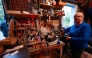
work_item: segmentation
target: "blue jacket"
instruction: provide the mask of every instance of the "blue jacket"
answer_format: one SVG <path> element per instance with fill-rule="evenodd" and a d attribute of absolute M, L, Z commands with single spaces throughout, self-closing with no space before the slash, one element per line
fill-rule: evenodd
<path fill-rule="evenodd" d="M 4 37 L 8 37 L 8 26 L 5 19 L 1 22 L 1 30 L 4 36 Z"/>
<path fill-rule="evenodd" d="M 77 48 L 82 49 L 84 49 L 88 47 L 88 42 L 91 36 L 91 29 L 90 25 L 84 22 L 83 23 L 77 26 L 76 25 L 75 23 L 74 25 L 70 27 L 65 29 L 65 32 L 68 32 L 70 37 L 71 37 L 70 43 L 72 48 L 74 48 L 79 49 Z"/>

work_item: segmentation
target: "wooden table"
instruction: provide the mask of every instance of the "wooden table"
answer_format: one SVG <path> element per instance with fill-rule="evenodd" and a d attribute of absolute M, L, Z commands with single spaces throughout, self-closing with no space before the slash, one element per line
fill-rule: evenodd
<path fill-rule="evenodd" d="M 53 53 L 59 56 L 61 58 L 62 58 L 62 54 L 63 46 L 66 44 L 61 41 L 60 40 L 60 44 L 57 44 L 57 40 L 53 42 L 51 42 L 49 43 L 49 47 L 47 47 L 51 50 L 53 51 L 51 52 L 55 52 Z M 52 49 L 56 49 L 60 50 L 60 55 L 58 55 L 58 53 L 52 50 Z"/>
<path fill-rule="evenodd" d="M 56 54 L 58 56 L 61 58 L 62 57 L 62 50 L 63 50 L 63 47 L 66 44 L 61 41 L 60 41 L 60 44 L 57 44 L 57 40 L 52 42 L 48 42 L 48 46 L 47 45 L 45 45 L 47 43 L 43 41 L 43 42 L 41 42 L 42 44 L 41 43 L 39 48 L 35 48 L 30 50 L 30 48 L 32 48 L 32 47 L 28 47 L 29 48 L 29 51 L 32 57 L 32 53 L 34 55 L 34 54 L 38 54 L 44 56 L 44 55 L 41 54 L 45 53 L 48 50 L 50 51 L 50 55 L 52 53 Z M 60 55 L 52 49 L 57 49 L 60 50 Z M 38 43 L 40 43 L 40 42 L 37 42 L 37 43 L 36 42 L 34 46 L 37 46 Z M 32 43 L 33 44 L 33 43 Z M 45 43 L 45 44 L 44 43 Z M 44 44 L 44 45 L 43 44 Z M 42 46 L 41 46 L 42 45 Z M 39 57 L 40 58 L 40 57 Z"/>

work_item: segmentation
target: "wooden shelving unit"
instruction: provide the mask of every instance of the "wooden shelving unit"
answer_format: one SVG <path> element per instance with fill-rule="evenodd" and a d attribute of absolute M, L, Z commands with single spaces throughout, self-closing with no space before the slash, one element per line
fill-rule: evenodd
<path fill-rule="evenodd" d="M 11 31 L 15 31 L 15 33 L 13 32 L 14 35 L 12 36 L 17 37 L 19 36 L 17 35 L 19 32 L 20 30 L 21 32 L 20 31 L 21 35 L 23 30 L 24 32 L 24 30 L 30 28 L 28 27 L 33 28 L 37 28 L 36 24 L 37 26 L 36 19 L 39 18 L 40 15 L 38 14 L 30 14 L 27 12 L 22 12 L 21 14 L 21 11 L 7 10 L 7 14 L 11 16 L 12 17 L 14 17 L 14 20 L 11 20 L 15 22 L 14 23 L 12 26 L 15 28 L 9 28 L 13 30 Z M 34 24 L 36 25 L 31 25 Z M 23 37 L 22 34 L 21 36 Z M 33 21 L 32 22 L 32 20 L 33 20 Z M 29 24 L 29 22 L 30 22 L 30 23 Z"/>
<path fill-rule="evenodd" d="M 43 8 L 43 11 L 46 10 L 47 10 L 47 13 L 45 13 L 43 12 L 43 17 L 42 15 L 41 20 L 44 20 L 46 23 L 47 19 L 52 21 L 53 23 L 53 25 L 57 25 L 58 24 L 59 26 L 59 30 L 61 27 L 61 17 L 65 15 L 62 10 L 63 6 L 66 5 L 66 2 L 64 2 L 60 1 L 59 4 L 60 5 L 52 5 L 44 4 L 40 3 L 40 8 Z M 53 11 L 54 14 L 48 13 L 48 10 L 52 9 L 53 9 L 54 13 Z M 54 24 L 55 21 L 57 21 L 57 24 L 56 23 Z"/>

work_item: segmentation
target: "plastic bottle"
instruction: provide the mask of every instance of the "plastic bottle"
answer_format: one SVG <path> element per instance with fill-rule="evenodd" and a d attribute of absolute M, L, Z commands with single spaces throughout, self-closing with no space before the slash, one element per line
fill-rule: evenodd
<path fill-rule="evenodd" d="M 60 40 L 58 36 L 56 35 L 57 44 L 60 44 Z"/>

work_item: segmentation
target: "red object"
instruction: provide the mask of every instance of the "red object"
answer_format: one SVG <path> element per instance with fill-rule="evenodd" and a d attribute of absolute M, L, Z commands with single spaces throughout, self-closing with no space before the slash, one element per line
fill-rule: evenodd
<path fill-rule="evenodd" d="M 92 7 L 92 2 L 90 2 L 89 7 L 89 8 Z"/>
<path fill-rule="evenodd" d="M 34 15 L 29 16 L 32 18 L 30 19 L 33 19 L 37 17 Z"/>

